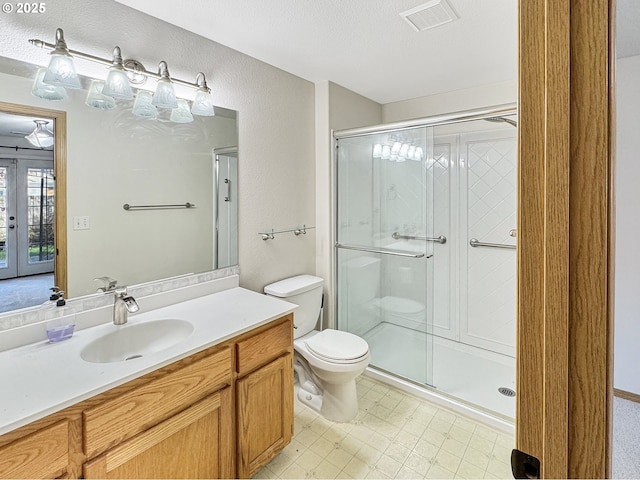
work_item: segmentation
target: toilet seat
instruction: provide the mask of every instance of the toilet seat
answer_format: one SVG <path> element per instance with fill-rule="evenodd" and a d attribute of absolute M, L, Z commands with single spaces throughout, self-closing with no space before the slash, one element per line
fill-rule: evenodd
<path fill-rule="evenodd" d="M 369 354 L 369 346 L 365 340 L 353 334 L 346 332 L 332 329 L 328 329 L 320 332 L 305 341 L 308 352 L 320 359 L 330 363 L 343 364 L 357 363 Z"/>

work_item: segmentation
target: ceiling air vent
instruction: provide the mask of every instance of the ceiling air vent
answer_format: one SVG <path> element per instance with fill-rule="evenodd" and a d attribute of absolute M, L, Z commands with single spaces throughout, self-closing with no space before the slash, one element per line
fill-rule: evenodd
<path fill-rule="evenodd" d="M 424 31 L 453 21 L 459 18 L 450 5 L 446 0 L 433 0 L 399 14 L 417 31 Z"/>

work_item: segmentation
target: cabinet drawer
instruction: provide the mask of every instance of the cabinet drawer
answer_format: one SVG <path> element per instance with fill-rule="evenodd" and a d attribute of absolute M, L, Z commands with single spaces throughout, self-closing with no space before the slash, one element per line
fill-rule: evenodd
<path fill-rule="evenodd" d="M 228 387 L 207 397 L 172 417 L 116 446 L 103 454 L 84 464 L 84 478 L 89 479 L 156 478 L 176 479 L 189 478 L 234 478 L 233 439 L 233 410 L 232 389 Z"/>
<path fill-rule="evenodd" d="M 65 420 L 42 429 L 0 448 L 0 478 L 50 478 L 57 477 L 66 472 L 69 461 L 69 421 Z"/>
<path fill-rule="evenodd" d="M 231 383 L 231 352 L 229 346 L 221 350 L 182 368 L 83 412 L 84 422 L 84 446 L 86 457 L 91 458 L 112 446 L 156 424 L 223 386 Z"/>
<path fill-rule="evenodd" d="M 239 374 L 243 374 L 261 365 L 265 364 L 292 348 L 293 338 L 291 316 L 286 321 L 244 340 L 237 342 L 237 369 Z"/>

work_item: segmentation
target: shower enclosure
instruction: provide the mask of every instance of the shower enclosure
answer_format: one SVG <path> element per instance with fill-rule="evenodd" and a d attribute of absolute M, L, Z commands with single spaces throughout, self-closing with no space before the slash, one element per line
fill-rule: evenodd
<path fill-rule="evenodd" d="M 336 308 L 337 328 L 365 337 L 371 348 L 371 368 L 456 401 L 507 419 L 515 417 L 515 316 L 516 126 L 515 105 L 479 110 L 389 125 L 335 132 L 336 184 Z"/>

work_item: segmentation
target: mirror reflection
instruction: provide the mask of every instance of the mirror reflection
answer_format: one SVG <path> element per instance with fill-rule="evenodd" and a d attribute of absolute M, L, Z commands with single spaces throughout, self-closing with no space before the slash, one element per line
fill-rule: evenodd
<path fill-rule="evenodd" d="M 52 287 L 53 222 L 66 221 L 68 261 L 66 265 L 67 297 L 71 298 L 96 292 L 104 283 L 96 278 L 111 277 L 120 285 L 131 285 L 179 275 L 202 272 L 237 264 L 237 135 L 236 112 L 215 106 L 214 117 L 193 117 L 193 123 L 177 123 L 170 120 L 170 112 L 163 112 L 152 120 L 132 115 L 133 101 L 118 101 L 118 107 L 108 110 L 88 107 L 85 103 L 91 81 L 81 77 L 83 90 L 68 90 L 68 97 L 59 101 L 45 101 L 30 95 L 38 66 L 3 59 L 0 63 L 0 101 L 63 111 L 67 113 L 66 210 L 54 212 L 53 145 L 41 149 L 24 138 L 38 126 L 33 120 L 42 120 L 46 129 L 55 132 L 53 119 L 28 117 L 5 109 L 0 114 L 0 203 L 0 283 L 3 293 L 0 299 L 0 312 L 29 306 L 14 300 L 29 296 L 30 287 L 19 295 L 5 295 L 11 282 L 27 283 L 30 278 L 36 294 L 31 306 L 48 300 L 47 288 Z M 41 271 L 20 268 L 20 257 L 38 266 Z M 231 181 L 230 185 L 216 186 L 218 179 Z M 122 208 L 125 204 L 152 208 Z M 218 207 L 220 194 L 226 206 Z M 46 280 L 36 286 L 36 278 Z"/>

